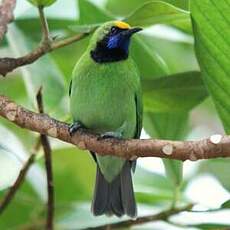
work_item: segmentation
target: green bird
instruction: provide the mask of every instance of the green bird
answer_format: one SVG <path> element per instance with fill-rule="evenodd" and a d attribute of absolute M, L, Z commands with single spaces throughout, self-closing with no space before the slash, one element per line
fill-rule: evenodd
<path fill-rule="evenodd" d="M 90 41 L 87 49 L 77 63 L 74 69 L 70 87 L 70 109 L 74 122 L 69 129 L 71 136 L 79 129 L 83 127 L 101 135 L 101 138 L 139 138 L 142 127 L 142 104 L 140 78 L 138 70 L 133 60 L 129 55 L 129 48 L 131 36 L 142 29 L 140 28 L 131 28 L 127 23 L 119 21 L 112 21 L 104 24 L 95 31 Z M 103 215 L 101 214 L 121 216 L 125 214 L 131 217 L 137 216 L 137 211 L 131 176 L 131 170 L 135 170 L 136 161 L 130 161 L 114 156 L 101 156 L 96 153 L 92 153 L 97 165 L 97 170 L 94 197 L 92 203 L 91 210 L 94 215 Z"/>

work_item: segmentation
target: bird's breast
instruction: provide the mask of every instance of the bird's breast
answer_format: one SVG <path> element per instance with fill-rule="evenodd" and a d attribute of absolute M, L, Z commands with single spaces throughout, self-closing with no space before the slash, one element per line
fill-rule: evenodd
<path fill-rule="evenodd" d="M 117 76 L 103 76 L 88 76 L 81 79 L 79 77 L 75 83 L 75 87 L 71 96 L 71 109 L 73 116 L 74 120 L 80 121 L 88 128 L 96 131 L 97 132 L 103 132 L 112 131 L 118 129 L 124 122 L 128 122 L 127 131 L 133 133 L 135 128 L 136 120 L 136 110 L 134 96 L 134 92 L 131 86 L 127 81 L 127 79 L 118 78 Z"/>

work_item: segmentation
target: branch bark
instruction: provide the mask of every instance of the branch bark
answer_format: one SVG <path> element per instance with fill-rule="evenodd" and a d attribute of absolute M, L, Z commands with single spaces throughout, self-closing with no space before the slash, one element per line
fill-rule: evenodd
<path fill-rule="evenodd" d="M 0 41 L 1 41 L 3 37 L 7 30 L 7 26 L 13 19 L 13 11 L 15 7 L 16 3 L 16 0 L 2 0 L 2 2 L 0 6 Z"/>
<path fill-rule="evenodd" d="M 39 114 L 28 110 L 18 105 L 5 96 L 0 96 L 0 116 L 5 118 L 14 123 L 20 127 L 62 140 L 62 141 L 70 143 L 77 146 L 81 149 L 86 149 L 102 155 L 115 155 L 124 158 L 133 160 L 139 157 L 156 157 L 174 159 L 183 161 L 188 160 L 194 161 L 200 159 L 206 159 L 222 157 L 230 157 L 230 136 L 213 136 L 210 138 L 197 141 L 181 141 L 159 140 L 155 139 L 141 140 L 134 139 L 126 140 L 111 139 L 99 140 L 97 134 L 90 133 L 88 130 L 82 130 L 71 137 L 68 131 L 68 124 L 54 119 L 45 114 Z"/>

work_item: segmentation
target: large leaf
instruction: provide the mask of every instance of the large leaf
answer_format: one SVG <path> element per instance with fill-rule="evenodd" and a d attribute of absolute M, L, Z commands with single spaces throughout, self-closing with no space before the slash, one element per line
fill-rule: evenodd
<path fill-rule="evenodd" d="M 83 25 L 86 24 L 86 25 L 91 24 L 100 23 L 112 20 L 113 18 L 109 13 L 99 8 L 87 0 L 78 0 L 79 4 L 79 7 L 80 15 L 78 23 Z"/>
<path fill-rule="evenodd" d="M 54 178 L 54 181 L 56 192 L 57 201 L 60 206 L 66 203 L 70 205 L 77 201 L 91 200 L 93 194 L 94 182 L 95 177 L 96 173 L 95 164 L 90 154 L 90 153 L 82 151 L 72 147 L 73 148 L 66 148 L 58 149 L 53 151 Z M 68 180 L 65 179 L 68 178 Z"/>
<path fill-rule="evenodd" d="M 152 78 L 164 76 L 168 71 L 168 68 L 164 61 L 156 51 L 151 47 L 143 41 L 141 36 L 136 36 L 133 40 L 131 46 L 131 54 L 138 67 L 139 70 L 142 78 L 148 78 L 152 79 Z"/>
<path fill-rule="evenodd" d="M 224 126 L 225 131 L 230 135 L 230 76 L 229 78 L 230 70 L 229 60 L 230 58 L 230 23 L 229 19 L 230 5 L 226 0 L 219 0 L 218 2 L 206 0 L 201 1 L 197 0 L 191 0 L 191 9 L 195 40 L 195 48 L 201 71 L 202 76 L 207 87 L 214 102 L 220 117 Z M 216 161 L 209 163 L 209 166 L 224 186 L 228 189 L 230 189 L 229 178 L 225 178 L 230 172 L 229 167 L 230 161 L 227 159 L 221 163 Z M 220 171 L 217 171 L 217 164 Z"/>
<path fill-rule="evenodd" d="M 187 128 L 187 124 L 188 114 L 186 113 L 177 113 L 173 114 L 167 113 L 158 113 L 160 114 L 155 113 L 147 112 L 144 117 L 144 128 L 146 131 L 151 137 L 165 139 L 171 139 L 173 140 L 178 139 L 182 139 L 186 133 Z M 173 183 L 176 187 L 181 185 L 182 179 L 182 166 L 181 162 L 174 160 L 166 160 L 168 159 L 164 160 L 163 159 L 165 167 L 167 176 L 171 179 L 172 185 Z"/>
<path fill-rule="evenodd" d="M 226 132 L 230 133 L 230 80 L 229 76 L 230 70 L 229 60 L 230 56 L 230 23 L 229 19 L 230 5 L 224 0 L 215 1 L 205 0 L 191 0 L 191 10 L 193 22 L 195 41 L 195 49 L 200 66 L 203 79 L 209 90 L 224 125 Z"/>
<path fill-rule="evenodd" d="M 142 80 L 143 95 L 144 105 L 145 111 L 157 112 L 160 113 L 167 112 L 171 113 L 176 112 L 187 112 L 200 103 L 206 98 L 208 94 L 203 83 L 199 72 L 187 72 L 171 76 L 157 79 L 149 80 L 146 79 Z"/>
<path fill-rule="evenodd" d="M 150 49 L 148 50 L 153 50 L 163 59 L 167 66 L 169 70 L 170 74 L 173 74 L 181 72 L 195 71 L 199 71 L 199 66 L 195 55 L 193 43 L 185 37 L 185 39 L 177 40 L 179 41 L 170 40 L 170 34 L 169 32 L 168 37 L 166 33 L 163 37 L 159 37 L 147 35 L 145 34 L 137 36 L 140 37 L 142 42 Z"/>
<path fill-rule="evenodd" d="M 191 31 L 191 25 L 189 12 L 185 11 L 167 3 L 159 1 L 152 1 L 146 3 L 142 6 L 136 10 L 130 15 L 126 18 L 126 21 L 133 26 L 140 26 L 145 27 L 157 24 L 165 24 L 174 26 L 179 28 L 185 30 Z"/>
<path fill-rule="evenodd" d="M 111 12 L 115 14 L 120 16 L 124 16 L 129 14 L 133 11 L 139 7 L 144 3 L 149 2 L 149 0 L 141 0 L 143 1 L 137 0 L 131 0 L 127 1 L 121 0 L 107 0 L 106 4 L 106 8 Z M 162 1 L 167 2 L 176 6 L 183 9 L 188 9 L 188 5 L 189 1 L 185 0 L 164 0 Z"/>

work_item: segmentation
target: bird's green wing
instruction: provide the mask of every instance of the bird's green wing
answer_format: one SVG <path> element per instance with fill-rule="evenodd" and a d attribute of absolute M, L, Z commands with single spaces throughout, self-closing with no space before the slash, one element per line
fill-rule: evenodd
<path fill-rule="evenodd" d="M 135 94 L 136 113 L 136 130 L 134 138 L 139 139 L 140 135 L 141 135 L 142 125 L 143 116 L 143 112 L 142 97 L 141 90 L 139 89 Z M 131 165 L 132 171 L 135 172 L 136 166 L 136 160 L 134 161 L 130 161 Z"/>
<path fill-rule="evenodd" d="M 141 134 L 142 127 L 143 113 L 142 96 L 140 88 L 135 94 L 136 111 L 136 132 L 134 138 L 139 138 Z"/>

